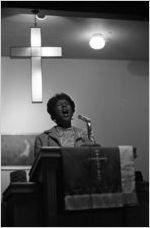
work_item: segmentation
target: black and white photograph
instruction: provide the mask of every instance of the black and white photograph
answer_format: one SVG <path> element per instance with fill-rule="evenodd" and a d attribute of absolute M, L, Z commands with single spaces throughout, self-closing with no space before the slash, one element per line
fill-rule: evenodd
<path fill-rule="evenodd" d="M 149 1 L 1 1 L 1 227 L 149 227 Z"/>

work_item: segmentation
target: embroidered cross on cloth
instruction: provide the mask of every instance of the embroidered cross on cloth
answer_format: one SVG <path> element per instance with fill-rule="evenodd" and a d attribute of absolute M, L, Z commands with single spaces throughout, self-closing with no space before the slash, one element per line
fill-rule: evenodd
<path fill-rule="evenodd" d="M 69 148 L 62 148 L 63 175 L 65 198 L 65 206 L 66 210 L 78 210 L 102 208 L 122 207 L 126 205 L 128 206 L 132 206 L 137 204 L 137 198 L 135 190 L 135 176 L 134 159 L 133 146 L 120 146 L 113 148 L 91 147 Z"/>

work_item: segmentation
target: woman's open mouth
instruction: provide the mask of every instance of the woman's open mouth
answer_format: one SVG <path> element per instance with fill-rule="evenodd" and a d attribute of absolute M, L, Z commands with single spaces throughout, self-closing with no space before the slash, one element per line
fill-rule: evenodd
<path fill-rule="evenodd" d="M 64 117 L 66 118 L 70 116 L 69 111 L 67 110 L 62 112 Z"/>

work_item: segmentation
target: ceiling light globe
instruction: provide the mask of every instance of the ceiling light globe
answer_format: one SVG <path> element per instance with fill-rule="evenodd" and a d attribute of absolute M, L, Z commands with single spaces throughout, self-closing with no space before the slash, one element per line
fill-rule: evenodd
<path fill-rule="evenodd" d="M 91 48 L 96 49 L 100 49 L 104 48 L 105 44 L 105 40 L 103 36 L 98 34 L 99 35 L 95 35 L 90 39 L 89 44 Z"/>
<path fill-rule="evenodd" d="M 38 12 L 40 13 L 36 14 L 36 18 L 39 20 L 45 20 L 46 19 L 46 15 L 44 13 Z"/>

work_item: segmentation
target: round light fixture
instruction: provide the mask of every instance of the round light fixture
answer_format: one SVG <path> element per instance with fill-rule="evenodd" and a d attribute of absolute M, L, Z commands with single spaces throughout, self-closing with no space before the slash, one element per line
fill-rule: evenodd
<path fill-rule="evenodd" d="M 103 36 L 100 34 L 96 34 L 94 35 L 93 35 L 89 42 L 90 47 L 94 49 L 100 49 L 104 48 L 105 44 L 105 40 Z"/>
<path fill-rule="evenodd" d="M 44 13 L 40 12 L 39 11 L 36 15 L 36 18 L 39 20 L 45 20 L 46 19 L 46 15 Z"/>

